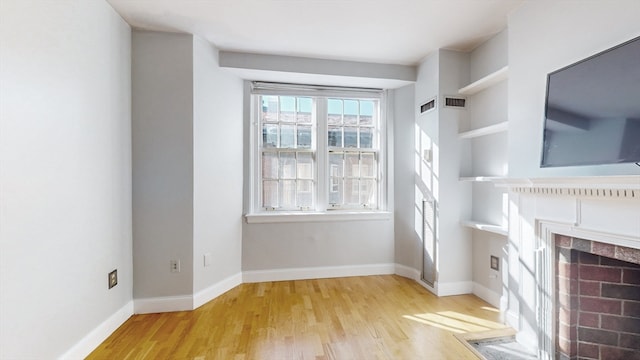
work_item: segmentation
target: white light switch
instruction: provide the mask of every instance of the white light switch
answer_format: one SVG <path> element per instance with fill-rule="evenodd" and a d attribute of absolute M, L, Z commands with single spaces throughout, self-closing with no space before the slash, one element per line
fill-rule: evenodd
<path fill-rule="evenodd" d="M 423 158 L 425 162 L 430 163 L 432 160 L 432 153 L 431 149 L 424 149 L 423 152 Z"/>
<path fill-rule="evenodd" d="M 205 253 L 204 256 L 204 266 L 206 267 L 211 266 L 212 262 L 212 257 L 211 253 Z"/>

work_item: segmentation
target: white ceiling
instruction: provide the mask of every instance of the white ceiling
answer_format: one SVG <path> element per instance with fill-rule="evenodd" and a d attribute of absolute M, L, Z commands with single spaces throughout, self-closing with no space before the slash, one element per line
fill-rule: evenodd
<path fill-rule="evenodd" d="M 192 33 L 209 41 L 221 50 L 253 53 L 406 65 L 414 65 L 431 52 L 440 48 L 468 51 L 507 26 L 507 15 L 525 0 L 106 0 L 134 28 Z"/>

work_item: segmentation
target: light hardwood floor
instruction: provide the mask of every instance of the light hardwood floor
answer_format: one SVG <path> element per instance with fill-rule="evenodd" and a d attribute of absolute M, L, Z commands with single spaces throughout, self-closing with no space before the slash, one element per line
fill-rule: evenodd
<path fill-rule="evenodd" d="M 472 295 L 466 295 L 437 298 L 412 280 L 393 275 L 243 284 L 191 312 L 184 312 L 136 315 L 129 319 L 90 355 L 87 359 L 222 359 L 227 360 L 280 359 L 367 359 L 478 359 L 453 335 L 463 333 L 505 328 L 499 321 L 499 313 L 487 303 Z"/>

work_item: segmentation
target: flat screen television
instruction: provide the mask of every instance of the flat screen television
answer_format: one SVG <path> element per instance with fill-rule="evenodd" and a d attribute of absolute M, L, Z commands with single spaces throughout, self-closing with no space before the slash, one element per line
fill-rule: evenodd
<path fill-rule="evenodd" d="M 621 163 L 640 163 L 640 37 L 639 37 L 548 74 L 547 82 L 543 143 L 541 167 L 553 167 Z"/>

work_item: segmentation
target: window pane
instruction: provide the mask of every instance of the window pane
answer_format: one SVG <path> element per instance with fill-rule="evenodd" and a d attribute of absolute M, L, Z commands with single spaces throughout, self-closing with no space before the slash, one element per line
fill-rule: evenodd
<path fill-rule="evenodd" d="M 297 147 L 300 148 L 311 148 L 312 135 L 312 131 L 311 126 L 298 126 L 297 129 Z"/>
<path fill-rule="evenodd" d="M 361 153 L 360 169 L 361 173 L 360 176 L 364 178 L 365 177 L 375 177 L 376 167 L 375 156 L 373 154 Z"/>
<path fill-rule="evenodd" d="M 297 205 L 300 207 L 311 207 L 313 204 L 313 182 L 310 180 L 299 180 L 297 183 L 298 188 L 297 189 Z"/>
<path fill-rule="evenodd" d="M 360 204 L 359 199 L 360 198 L 359 193 L 359 180 L 353 179 L 345 179 L 344 198 L 344 203 L 347 204 L 353 205 L 357 204 L 358 205 Z"/>
<path fill-rule="evenodd" d="M 262 177 L 265 179 L 278 179 L 278 157 L 276 153 L 265 152 L 262 156 Z"/>
<path fill-rule="evenodd" d="M 313 158 L 311 153 L 297 153 L 297 179 L 313 179 Z"/>
<path fill-rule="evenodd" d="M 344 130 L 344 147 L 347 148 L 353 147 L 353 148 L 357 147 L 357 128 L 353 127 L 345 127 Z"/>
<path fill-rule="evenodd" d="M 360 148 L 372 148 L 373 146 L 373 129 L 371 128 L 360 128 Z"/>
<path fill-rule="evenodd" d="M 369 207 L 376 207 L 377 188 L 375 180 L 361 180 L 360 187 L 360 203 Z"/>
<path fill-rule="evenodd" d="M 344 125 L 357 125 L 358 120 L 359 108 L 357 100 L 344 100 Z"/>
<path fill-rule="evenodd" d="M 295 117 L 296 103 L 296 98 L 289 96 L 281 96 L 280 99 L 280 121 L 287 122 L 293 122 L 297 119 Z"/>
<path fill-rule="evenodd" d="M 374 102 L 372 101 L 360 101 L 360 117 L 359 122 L 360 120 L 360 125 L 369 126 L 373 125 Z"/>
<path fill-rule="evenodd" d="M 264 96 L 261 98 L 262 102 L 262 121 L 274 122 L 278 120 L 278 115 L 277 117 L 278 109 L 278 96 Z"/>
<path fill-rule="evenodd" d="M 343 109 L 342 100 L 336 99 L 328 99 L 328 125 L 338 125 L 342 124 L 342 117 Z"/>
<path fill-rule="evenodd" d="M 269 207 L 278 208 L 278 181 L 263 181 L 263 188 L 262 207 Z"/>
<path fill-rule="evenodd" d="M 280 147 L 283 148 L 293 148 L 295 143 L 294 126 L 292 125 L 281 125 L 280 130 Z"/>
<path fill-rule="evenodd" d="M 329 203 L 333 205 L 341 205 L 343 202 L 343 182 L 341 178 L 330 177 L 329 196 Z"/>
<path fill-rule="evenodd" d="M 326 98 L 318 100 L 309 96 L 266 96 L 256 95 L 255 99 L 259 99 L 261 108 L 257 115 L 262 135 L 262 141 L 258 142 L 261 163 L 253 166 L 260 166 L 262 192 L 261 197 L 262 207 L 282 210 L 315 209 L 319 190 L 326 195 L 331 208 L 377 208 L 379 176 L 377 149 L 381 141 L 379 130 L 379 101 L 375 99 L 339 98 Z M 316 151 L 322 151 L 327 158 L 327 163 L 318 164 Z M 319 135 L 316 120 L 326 129 L 327 133 Z M 327 137 L 326 143 L 317 143 L 318 135 Z M 317 104 L 326 104 L 327 108 L 317 113 Z M 317 178 L 319 172 L 327 177 L 323 180 Z M 325 115 L 326 119 L 316 119 L 318 114 Z M 317 184 L 322 184 L 325 188 L 319 189 Z"/>
<path fill-rule="evenodd" d="M 296 179 L 296 164 L 295 153 L 291 152 L 284 152 L 280 154 L 280 172 L 281 170 L 280 179 Z"/>
<path fill-rule="evenodd" d="M 342 177 L 344 176 L 343 167 L 343 153 L 330 153 L 329 156 L 329 176 L 334 177 Z"/>
<path fill-rule="evenodd" d="M 266 147 L 277 147 L 278 127 L 277 125 L 271 124 L 264 124 L 262 128 L 263 140 L 263 146 Z"/>
<path fill-rule="evenodd" d="M 281 202 L 281 207 L 286 208 L 292 208 L 296 207 L 295 203 L 296 197 L 296 180 L 282 180 L 281 183 L 281 195 L 282 193 Z"/>
<path fill-rule="evenodd" d="M 345 176 L 348 177 L 358 177 L 360 176 L 359 165 L 359 155 L 357 154 L 345 154 Z"/>
<path fill-rule="evenodd" d="M 297 122 L 300 123 L 310 124 L 312 121 L 312 113 L 313 103 L 312 98 L 297 98 Z"/>
<path fill-rule="evenodd" d="M 342 140 L 342 128 L 340 127 L 329 127 L 328 134 L 328 146 L 337 147 L 343 147 Z"/>

